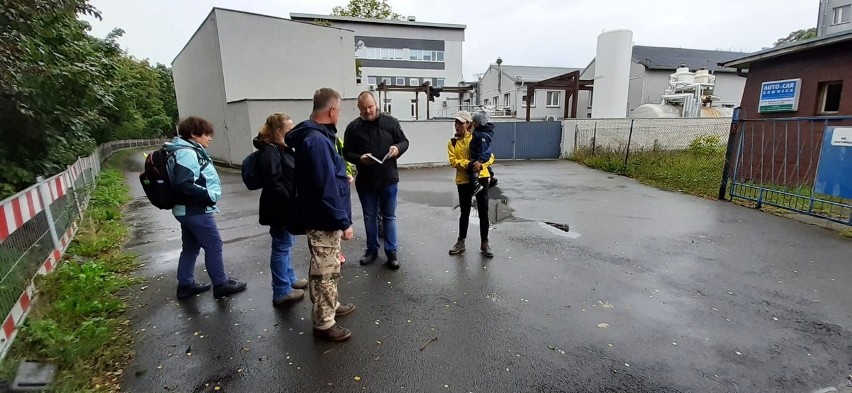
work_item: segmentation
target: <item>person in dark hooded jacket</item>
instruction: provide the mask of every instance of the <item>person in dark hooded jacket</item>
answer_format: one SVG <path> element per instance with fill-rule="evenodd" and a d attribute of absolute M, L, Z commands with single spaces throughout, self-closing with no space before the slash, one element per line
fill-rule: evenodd
<path fill-rule="evenodd" d="M 336 148 L 337 132 L 336 125 L 339 119 L 342 102 L 340 93 L 330 88 L 321 88 L 314 93 L 311 118 L 298 124 L 285 138 L 286 144 L 294 148 L 295 166 L 294 177 L 298 194 L 297 199 L 299 223 L 303 225 L 307 236 L 310 253 L 309 287 L 310 295 L 313 304 L 311 313 L 314 335 L 320 338 L 336 341 L 347 340 L 352 332 L 336 323 L 336 318 L 349 314 L 356 309 L 352 303 L 343 305 L 339 304 L 338 285 L 341 264 L 339 260 L 341 241 L 353 239 L 350 189 L 346 163 Z"/>
<path fill-rule="evenodd" d="M 303 298 L 308 284 L 307 279 L 298 279 L 291 262 L 291 250 L 295 241 L 295 237 L 286 226 L 292 225 L 293 205 L 289 202 L 294 199 L 296 191 L 294 181 L 294 158 L 292 149 L 285 145 L 285 136 L 293 127 L 293 122 L 289 115 L 282 113 L 275 113 L 269 116 L 253 142 L 254 147 L 258 149 L 257 168 L 258 174 L 263 183 L 259 204 L 259 224 L 270 227 L 269 232 L 272 238 L 270 262 L 273 294 L 273 306 L 280 307 Z"/>
<path fill-rule="evenodd" d="M 494 134 L 494 124 L 489 122 L 490 118 L 487 112 L 481 110 L 475 112 L 471 115 L 473 122 L 472 138 L 469 145 L 471 162 L 467 172 L 471 183 L 475 185 L 473 196 L 484 190 L 479 181 L 479 171 L 473 170 L 473 165 L 477 162 L 482 164 L 490 161 L 492 156 L 492 149 L 491 144 Z M 493 178 L 493 172 L 489 171 L 489 172 Z M 485 183 L 490 185 L 490 182 Z"/>

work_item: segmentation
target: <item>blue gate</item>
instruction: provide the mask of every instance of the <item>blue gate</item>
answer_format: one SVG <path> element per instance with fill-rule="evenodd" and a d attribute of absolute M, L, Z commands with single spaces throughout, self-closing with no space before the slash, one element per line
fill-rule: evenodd
<path fill-rule="evenodd" d="M 544 122 L 495 122 L 495 134 L 493 144 L 493 151 L 496 159 L 558 159 L 561 153 L 562 123 L 558 121 L 548 121 Z"/>

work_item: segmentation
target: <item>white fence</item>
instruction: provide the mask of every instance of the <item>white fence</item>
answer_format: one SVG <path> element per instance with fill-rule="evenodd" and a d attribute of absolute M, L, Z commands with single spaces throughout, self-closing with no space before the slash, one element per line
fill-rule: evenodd
<path fill-rule="evenodd" d="M 727 142 L 731 123 L 731 118 L 676 118 L 674 119 L 585 119 L 579 120 L 571 119 L 563 121 L 563 156 L 568 157 L 576 149 L 623 151 L 629 146 L 631 151 L 655 150 L 682 150 L 688 148 L 695 139 L 706 137 L 716 138 L 723 144 Z"/>

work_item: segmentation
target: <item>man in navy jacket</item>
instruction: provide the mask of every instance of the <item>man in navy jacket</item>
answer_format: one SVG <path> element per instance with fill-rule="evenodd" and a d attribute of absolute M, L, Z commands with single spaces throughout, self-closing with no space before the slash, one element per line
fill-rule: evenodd
<path fill-rule="evenodd" d="M 294 178 L 297 191 L 298 219 L 305 227 L 311 257 L 309 275 L 310 298 L 313 304 L 311 316 L 316 336 L 333 341 L 347 340 L 352 332 L 336 323 L 335 318 L 353 312 L 356 307 L 352 304 L 340 305 L 337 286 L 340 276 L 340 264 L 339 259 L 341 240 L 349 240 L 353 238 L 351 211 L 350 190 L 345 162 L 335 147 L 337 126 L 342 102 L 340 93 L 330 88 L 321 88 L 315 92 L 313 99 L 313 109 L 310 119 L 299 124 L 285 136 L 285 143 L 295 149 L 295 161 Z"/>

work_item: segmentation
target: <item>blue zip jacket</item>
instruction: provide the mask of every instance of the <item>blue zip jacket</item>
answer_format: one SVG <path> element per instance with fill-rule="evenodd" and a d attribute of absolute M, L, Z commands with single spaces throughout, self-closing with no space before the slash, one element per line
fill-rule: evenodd
<path fill-rule="evenodd" d="M 469 145 L 470 151 L 470 160 L 485 163 L 491 159 L 492 151 L 492 146 L 491 146 L 494 133 L 494 124 L 490 122 L 475 128 L 472 132 L 472 138 Z"/>
<path fill-rule="evenodd" d="M 221 183 L 217 172 L 207 151 L 197 142 L 175 137 L 172 142 L 166 142 L 164 146 L 168 152 L 176 152 L 167 163 L 167 167 L 173 191 L 181 196 L 182 200 L 189 201 L 185 204 L 173 206 L 172 213 L 176 216 L 186 216 L 218 212 L 216 203 L 222 194 Z"/>
<path fill-rule="evenodd" d="M 319 124 L 310 119 L 297 124 L 285 137 L 285 143 L 295 149 L 295 160 L 294 179 L 296 184 L 299 219 L 306 229 L 326 231 L 345 230 L 352 225 L 350 185 L 348 179 L 346 164 L 335 145 L 337 131 L 335 126 L 330 124 Z"/>

